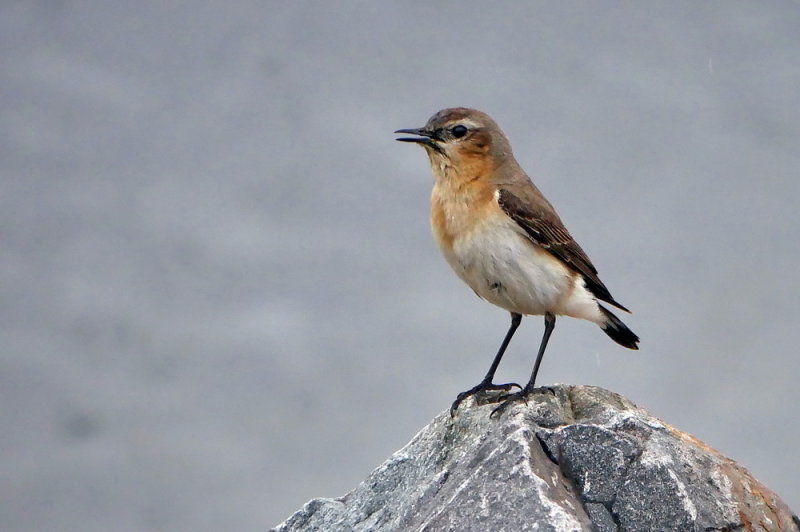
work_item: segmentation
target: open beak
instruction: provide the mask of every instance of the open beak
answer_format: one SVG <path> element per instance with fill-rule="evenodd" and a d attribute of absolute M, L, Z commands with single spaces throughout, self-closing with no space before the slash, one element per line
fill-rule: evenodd
<path fill-rule="evenodd" d="M 395 131 L 395 134 L 406 134 L 417 135 L 417 137 L 403 137 L 396 139 L 397 141 L 406 142 L 418 143 L 430 146 L 434 146 L 434 133 L 423 128 L 416 129 L 402 129 Z"/>

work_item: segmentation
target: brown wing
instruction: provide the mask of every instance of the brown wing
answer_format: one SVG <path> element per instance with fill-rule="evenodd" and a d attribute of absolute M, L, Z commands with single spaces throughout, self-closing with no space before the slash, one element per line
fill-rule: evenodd
<path fill-rule="evenodd" d="M 500 188 L 498 202 L 503 211 L 523 228 L 532 241 L 561 260 L 570 268 L 582 276 L 587 289 L 597 298 L 621 309 L 629 312 L 627 308 L 615 301 L 606 287 L 597 275 L 597 271 L 586 254 L 569 233 L 551 206 L 535 188 L 531 191 L 538 196 L 536 202 L 524 201 L 507 188 Z M 529 206 L 533 204 L 542 206 L 538 210 Z"/>

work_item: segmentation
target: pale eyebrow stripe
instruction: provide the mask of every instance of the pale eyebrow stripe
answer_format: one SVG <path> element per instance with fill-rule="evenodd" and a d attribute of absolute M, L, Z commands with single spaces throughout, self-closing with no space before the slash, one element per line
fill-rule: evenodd
<path fill-rule="evenodd" d="M 481 127 L 478 123 L 471 120 L 467 118 L 459 119 L 447 122 L 443 127 L 449 128 L 453 127 L 457 125 L 463 125 L 471 129 L 478 129 Z"/>

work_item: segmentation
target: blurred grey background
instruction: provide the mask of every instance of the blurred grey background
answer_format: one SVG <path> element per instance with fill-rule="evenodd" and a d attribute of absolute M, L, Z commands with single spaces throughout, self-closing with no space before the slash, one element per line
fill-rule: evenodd
<path fill-rule="evenodd" d="M 464 105 L 487 111 L 505 128 L 519 158 L 592 258 L 615 297 L 635 311 L 626 321 L 642 338 L 641 352 L 624 351 L 588 322 L 559 320 L 539 381 L 591 384 L 613 389 L 734 458 L 800 511 L 797 447 L 799 274 L 800 6 L 795 2 L 560 2 L 500 5 L 483 2 L 7 2 L 0 7 L 0 158 L 1 186 L 0 530 L 169 531 L 266 530 L 314 497 L 343 495 L 484 374 L 508 325 L 508 314 L 481 301 L 449 271 L 429 235 L 428 198 L 432 180 L 423 150 L 395 142 L 392 130 L 420 126 L 439 108 Z M 498 380 L 526 380 L 543 327 L 539 317 L 525 319 L 498 373 Z"/>

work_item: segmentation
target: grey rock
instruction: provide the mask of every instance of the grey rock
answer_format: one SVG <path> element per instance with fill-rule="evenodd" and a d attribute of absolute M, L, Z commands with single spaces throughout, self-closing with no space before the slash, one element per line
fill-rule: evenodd
<path fill-rule="evenodd" d="M 759 531 L 798 530 L 797 519 L 784 503 L 740 466 L 697 439 L 666 424 L 617 394 L 596 387 L 557 385 L 507 409 L 501 416 L 489 417 L 495 405 L 466 401 L 453 418 L 444 411 L 349 494 L 337 499 L 313 499 L 273 531 L 528 531 L 647 531 L 658 530 L 699 531 L 748 530 Z"/>
<path fill-rule="evenodd" d="M 602 504 L 589 502 L 585 504 L 585 509 L 597 532 L 614 532 L 618 530 L 617 524 L 614 521 L 607 507 Z"/>

